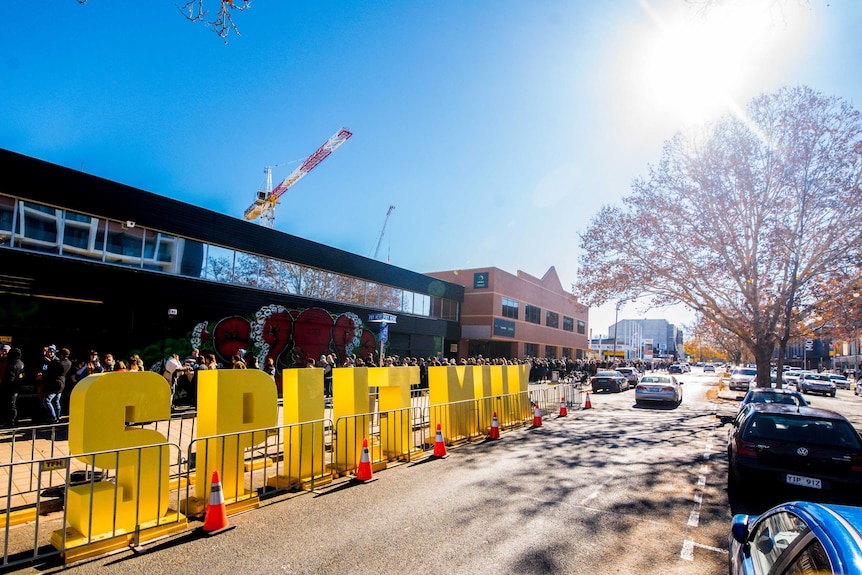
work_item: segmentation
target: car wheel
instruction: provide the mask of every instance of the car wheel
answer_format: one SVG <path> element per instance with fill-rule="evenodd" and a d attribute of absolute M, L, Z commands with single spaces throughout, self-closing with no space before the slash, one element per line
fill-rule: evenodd
<path fill-rule="evenodd" d="M 831 397 L 836 397 L 836 391 L 834 391 L 831 393 Z"/>
<path fill-rule="evenodd" d="M 615 391 L 616 393 L 620 393 L 622 390 L 622 384 L 618 383 L 616 385 Z"/>

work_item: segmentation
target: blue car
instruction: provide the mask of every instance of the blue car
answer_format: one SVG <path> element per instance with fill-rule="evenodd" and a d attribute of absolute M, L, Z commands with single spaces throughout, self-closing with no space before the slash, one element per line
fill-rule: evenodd
<path fill-rule="evenodd" d="M 792 502 L 779 505 L 758 516 L 738 515 L 733 517 L 729 542 L 729 575 L 782 575 L 786 574 L 857 575 L 862 572 L 862 508 L 842 505 L 820 504 L 808 502 Z"/>

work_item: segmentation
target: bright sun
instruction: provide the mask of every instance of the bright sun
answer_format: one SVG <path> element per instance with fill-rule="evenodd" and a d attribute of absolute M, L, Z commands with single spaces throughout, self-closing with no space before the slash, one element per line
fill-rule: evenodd
<path fill-rule="evenodd" d="M 765 50 L 775 24 L 774 16 L 767 3 L 751 0 L 743 2 L 721 2 L 704 12 L 693 11 L 670 17 L 659 15 L 646 0 L 640 2 L 654 24 L 638 48 L 640 82 L 651 108 L 673 112 L 685 123 L 700 123 L 731 108 L 735 97 L 754 71 L 758 58 Z"/>

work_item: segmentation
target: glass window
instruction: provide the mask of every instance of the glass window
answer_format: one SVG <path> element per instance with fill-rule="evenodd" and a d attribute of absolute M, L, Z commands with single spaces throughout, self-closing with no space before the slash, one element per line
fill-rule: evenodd
<path fill-rule="evenodd" d="M 368 281 L 367 285 L 365 303 L 366 306 L 370 307 L 375 308 L 379 306 L 379 300 L 380 288 L 379 284 Z"/>
<path fill-rule="evenodd" d="M 502 299 L 502 305 L 501 316 L 513 319 L 518 319 L 518 313 L 519 301 L 504 296 Z"/>
<path fill-rule="evenodd" d="M 142 264 L 142 254 L 145 231 L 140 227 L 129 228 L 119 222 L 109 221 L 105 251 L 105 261 L 109 263 L 115 263 L 140 268 Z"/>
<path fill-rule="evenodd" d="M 574 319 L 570 317 L 564 316 L 563 317 L 563 330 L 566 331 L 573 332 L 574 330 Z"/>
<path fill-rule="evenodd" d="M 73 256 L 102 261 L 104 246 L 104 232 L 105 222 L 89 216 L 66 210 L 63 232 L 63 254 Z"/>
<path fill-rule="evenodd" d="M 323 291 L 323 285 L 325 278 L 323 272 L 314 268 L 309 268 L 303 267 L 302 270 L 301 295 L 313 298 L 318 298 Z"/>
<path fill-rule="evenodd" d="M 525 357 L 538 357 L 538 344 L 525 343 Z"/>
<path fill-rule="evenodd" d="M 791 563 L 782 575 L 809 575 L 830 574 L 834 572 L 825 550 L 819 540 L 815 539 L 808 545 L 795 557 L 791 561 Z"/>
<path fill-rule="evenodd" d="M 778 560 L 782 552 L 801 534 L 807 530 L 805 523 L 798 517 L 792 513 L 784 511 L 775 513 L 766 517 L 757 523 L 750 537 L 751 545 L 751 559 L 758 574 L 766 574 Z"/>
<path fill-rule="evenodd" d="M 8 196 L 0 195 L 0 245 L 10 246 L 13 229 L 13 223 L 14 219 L 16 202 L 14 198 Z"/>
<path fill-rule="evenodd" d="M 19 204 L 21 212 L 19 216 L 16 243 L 16 247 L 18 247 L 51 253 L 59 253 L 59 245 L 58 241 L 60 213 L 63 211 L 29 202 L 22 202 Z"/>
<path fill-rule="evenodd" d="M 349 292 L 349 297 L 344 301 L 360 305 L 365 305 L 366 287 L 366 281 L 358 278 L 350 278 L 351 288 Z"/>
<path fill-rule="evenodd" d="M 581 334 L 585 334 L 586 330 L 586 325 L 584 321 L 578 320 L 577 323 L 577 333 Z"/>
<path fill-rule="evenodd" d="M 555 359 L 557 356 L 557 347 L 555 346 L 546 345 L 545 348 L 545 357 L 548 359 Z"/>
<path fill-rule="evenodd" d="M 414 297 L 414 313 L 420 315 L 426 316 L 430 316 L 431 296 L 424 294 L 416 293 Z"/>
<path fill-rule="evenodd" d="M 338 301 L 347 302 L 353 302 L 352 287 L 352 278 L 338 274 L 334 274 L 334 282 L 336 287 L 337 299 Z"/>
<path fill-rule="evenodd" d="M 321 272 L 321 287 L 319 295 L 320 298 L 333 301 L 339 300 L 338 281 L 337 283 L 338 274 L 331 272 Z"/>
<path fill-rule="evenodd" d="M 162 234 L 153 230 L 145 230 L 144 259 L 144 269 L 173 273 L 175 269 L 176 254 L 177 246 L 176 238 L 167 234 Z"/>
<path fill-rule="evenodd" d="M 234 251 L 214 245 L 207 245 L 205 250 L 206 258 L 206 268 L 203 275 L 206 279 L 229 284 L 233 283 L 234 273 Z"/>
<path fill-rule="evenodd" d="M 404 313 L 414 314 L 414 292 L 407 290 L 403 290 L 402 294 L 402 298 L 401 311 Z"/>
<path fill-rule="evenodd" d="M 256 287 L 260 287 L 260 277 L 262 273 L 263 263 L 263 258 L 242 252 L 236 252 L 236 265 L 234 277 L 235 284 Z"/>
<path fill-rule="evenodd" d="M 525 306 L 525 321 L 532 323 L 539 324 L 541 323 L 541 308 L 527 304 Z"/>
<path fill-rule="evenodd" d="M 546 323 L 545 321 L 547 327 L 558 328 L 559 326 L 559 316 L 556 312 L 546 311 Z"/>
<path fill-rule="evenodd" d="M 379 306 L 383 309 L 398 311 L 401 307 L 402 290 L 390 286 L 380 285 L 380 301 Z"/>

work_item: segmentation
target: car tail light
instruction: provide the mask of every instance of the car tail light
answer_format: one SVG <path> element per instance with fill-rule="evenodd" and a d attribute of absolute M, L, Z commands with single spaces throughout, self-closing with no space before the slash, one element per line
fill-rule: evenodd
<path fill-rule="evenodd" d="M 738 439 L 736 443 L 737 447 L 737 454 L 740 456 L 747 456 L 752 457 L 756 456 L 756 444 L 753 442 L 745 441 Z"/>
<path fill-rule="evenodd" d="M 642 385 L 637 385 L 636 387 L 636 391 L 642 391 L 642 392 L 646 390 L 646 387 Z"/>
<path fill-rule="evenodd" d="M 662 390 L 664 392 L 673 392 L 674 390 L 674 388 L 670 386 L 665 386 L 667 387 L 663 387 Z"/>
<path fill-rule="evenodd" d="M 856 473 L 862 473 L 862 454 L 855 454 L 851 456 L 851 472 Z"/>

